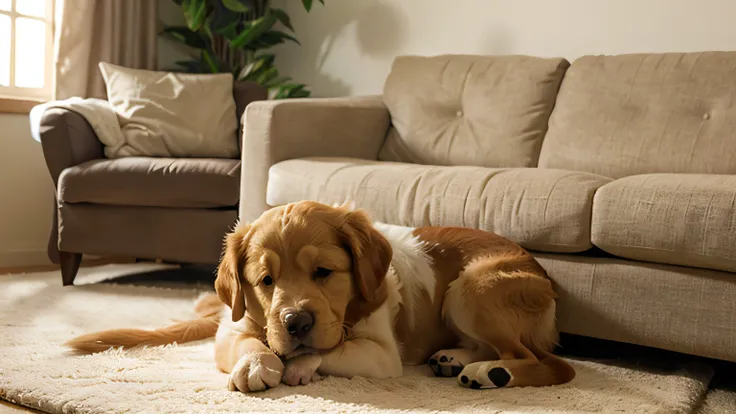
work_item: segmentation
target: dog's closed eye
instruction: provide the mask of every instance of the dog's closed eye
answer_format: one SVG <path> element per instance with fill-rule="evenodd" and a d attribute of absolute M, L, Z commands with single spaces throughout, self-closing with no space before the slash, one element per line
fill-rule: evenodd
<path fill-rule="evenodd" d="M 326 278 L 332 274 L 332 270 L 325 268 L 321 267 L 317 267 L 317 268 L 313 274 L 313 277 L 316 279 Z"/>

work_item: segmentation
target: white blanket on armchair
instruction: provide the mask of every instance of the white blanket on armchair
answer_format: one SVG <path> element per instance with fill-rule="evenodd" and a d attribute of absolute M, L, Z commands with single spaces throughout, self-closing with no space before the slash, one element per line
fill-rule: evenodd
<path fill-rule="evenodd" d="M 62 108 L 76 113 L 83 117 L 90 125 L 101 142 L 105 147 L 105 153 L 108 158 L 113 158 L 118 146 L 125 142 L 125 140 L 117 115 L 108 101 L 100 99 L 92 98 L 83 99 L 83 98 L 74 97 L 64 100 L 53 101 L 39 105 L 33 108 L 30 114 L 31 133 L 34 140 L 41 142 L 40 135 L 40 127 L 42 115 L 47 109 L 54 108 Z"/>

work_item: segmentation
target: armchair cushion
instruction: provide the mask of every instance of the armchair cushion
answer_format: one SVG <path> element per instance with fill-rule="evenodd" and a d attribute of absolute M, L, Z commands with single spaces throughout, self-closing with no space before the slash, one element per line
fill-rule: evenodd
<path fill-rule="evenodd" d="M 203 157 L 234 158 L 238 156 L 236 105 L 233 96 L 233 78 L 231 74 L 200 75 L 150 71 L 126 68 L 101 62 L 100 67 L 106 83 L 108 98 L 118 118 L 122 131 L 122 142 L 105 142 L 105 155 L 109 158 L 137 156 L 177 157 Z"/>
<path fill-rule="evenodd" d="M 231 159 L 187 159 L 128 157 L 114 160 L 95 160 L 65 169 L 60 175 L 58 187 L 58 199 L 62 202 L 71 204 L 82 203 L 123 206 L 139 206 L 181 208 L 210 208 L 233 207 L 238 204 L 239 196 L 240 161 Z"/>

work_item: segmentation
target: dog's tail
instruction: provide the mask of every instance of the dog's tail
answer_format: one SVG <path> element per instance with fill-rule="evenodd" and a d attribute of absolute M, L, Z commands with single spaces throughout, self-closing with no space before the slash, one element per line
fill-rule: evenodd
<path fill-rule="evenodd" d="M 90 353 L 101 352 L 111 348 L 130 348 L 146 346 L 159 346 L 174 343 L 185 343 L 215 337 L 219 322 L 219 311 L 224 306 L 216 294 L 208 294 L 200 298 L 195 305 L 195 311 L 200 318 L 175 323 L 166 327 L 152 330 L 136 329 L 119 329 L 109 330 L 87 334 L 69 340 L 65 345 L 80 353 Z"/>

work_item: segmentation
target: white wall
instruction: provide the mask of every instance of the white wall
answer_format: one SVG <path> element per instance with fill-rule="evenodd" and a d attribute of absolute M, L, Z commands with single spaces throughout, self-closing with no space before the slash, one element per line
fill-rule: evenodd
<path fill-rule="evenodd" d="M 45 165 L 41 145 L 31 139 L 28 115 L 0 114 L 0 266 L 22 266 L 49 263 L 46 251 L 49 232 L 51 225 L 53 206 L 53 184 Z"/>
<path fill-rule="evenodd" d="M 497 54 L 526 54 L 544 56 L 560 56 L 572 59 L 587 54 L 611 54 L 641 52 L 736 50 L 736 0 L 425 0 L 326 0 L 327 7 L 316 4 L 311 14 L 307 15 L 296 0 L 278 0 L 290 12 L 303 47 L 287 46 L 278 49 L 278 64 L 282 71 L 312 86 L 316 96 L 350 95 L 379 93 L 395 55 L 410 54 L 430 55 L 448 53 Z"/>

